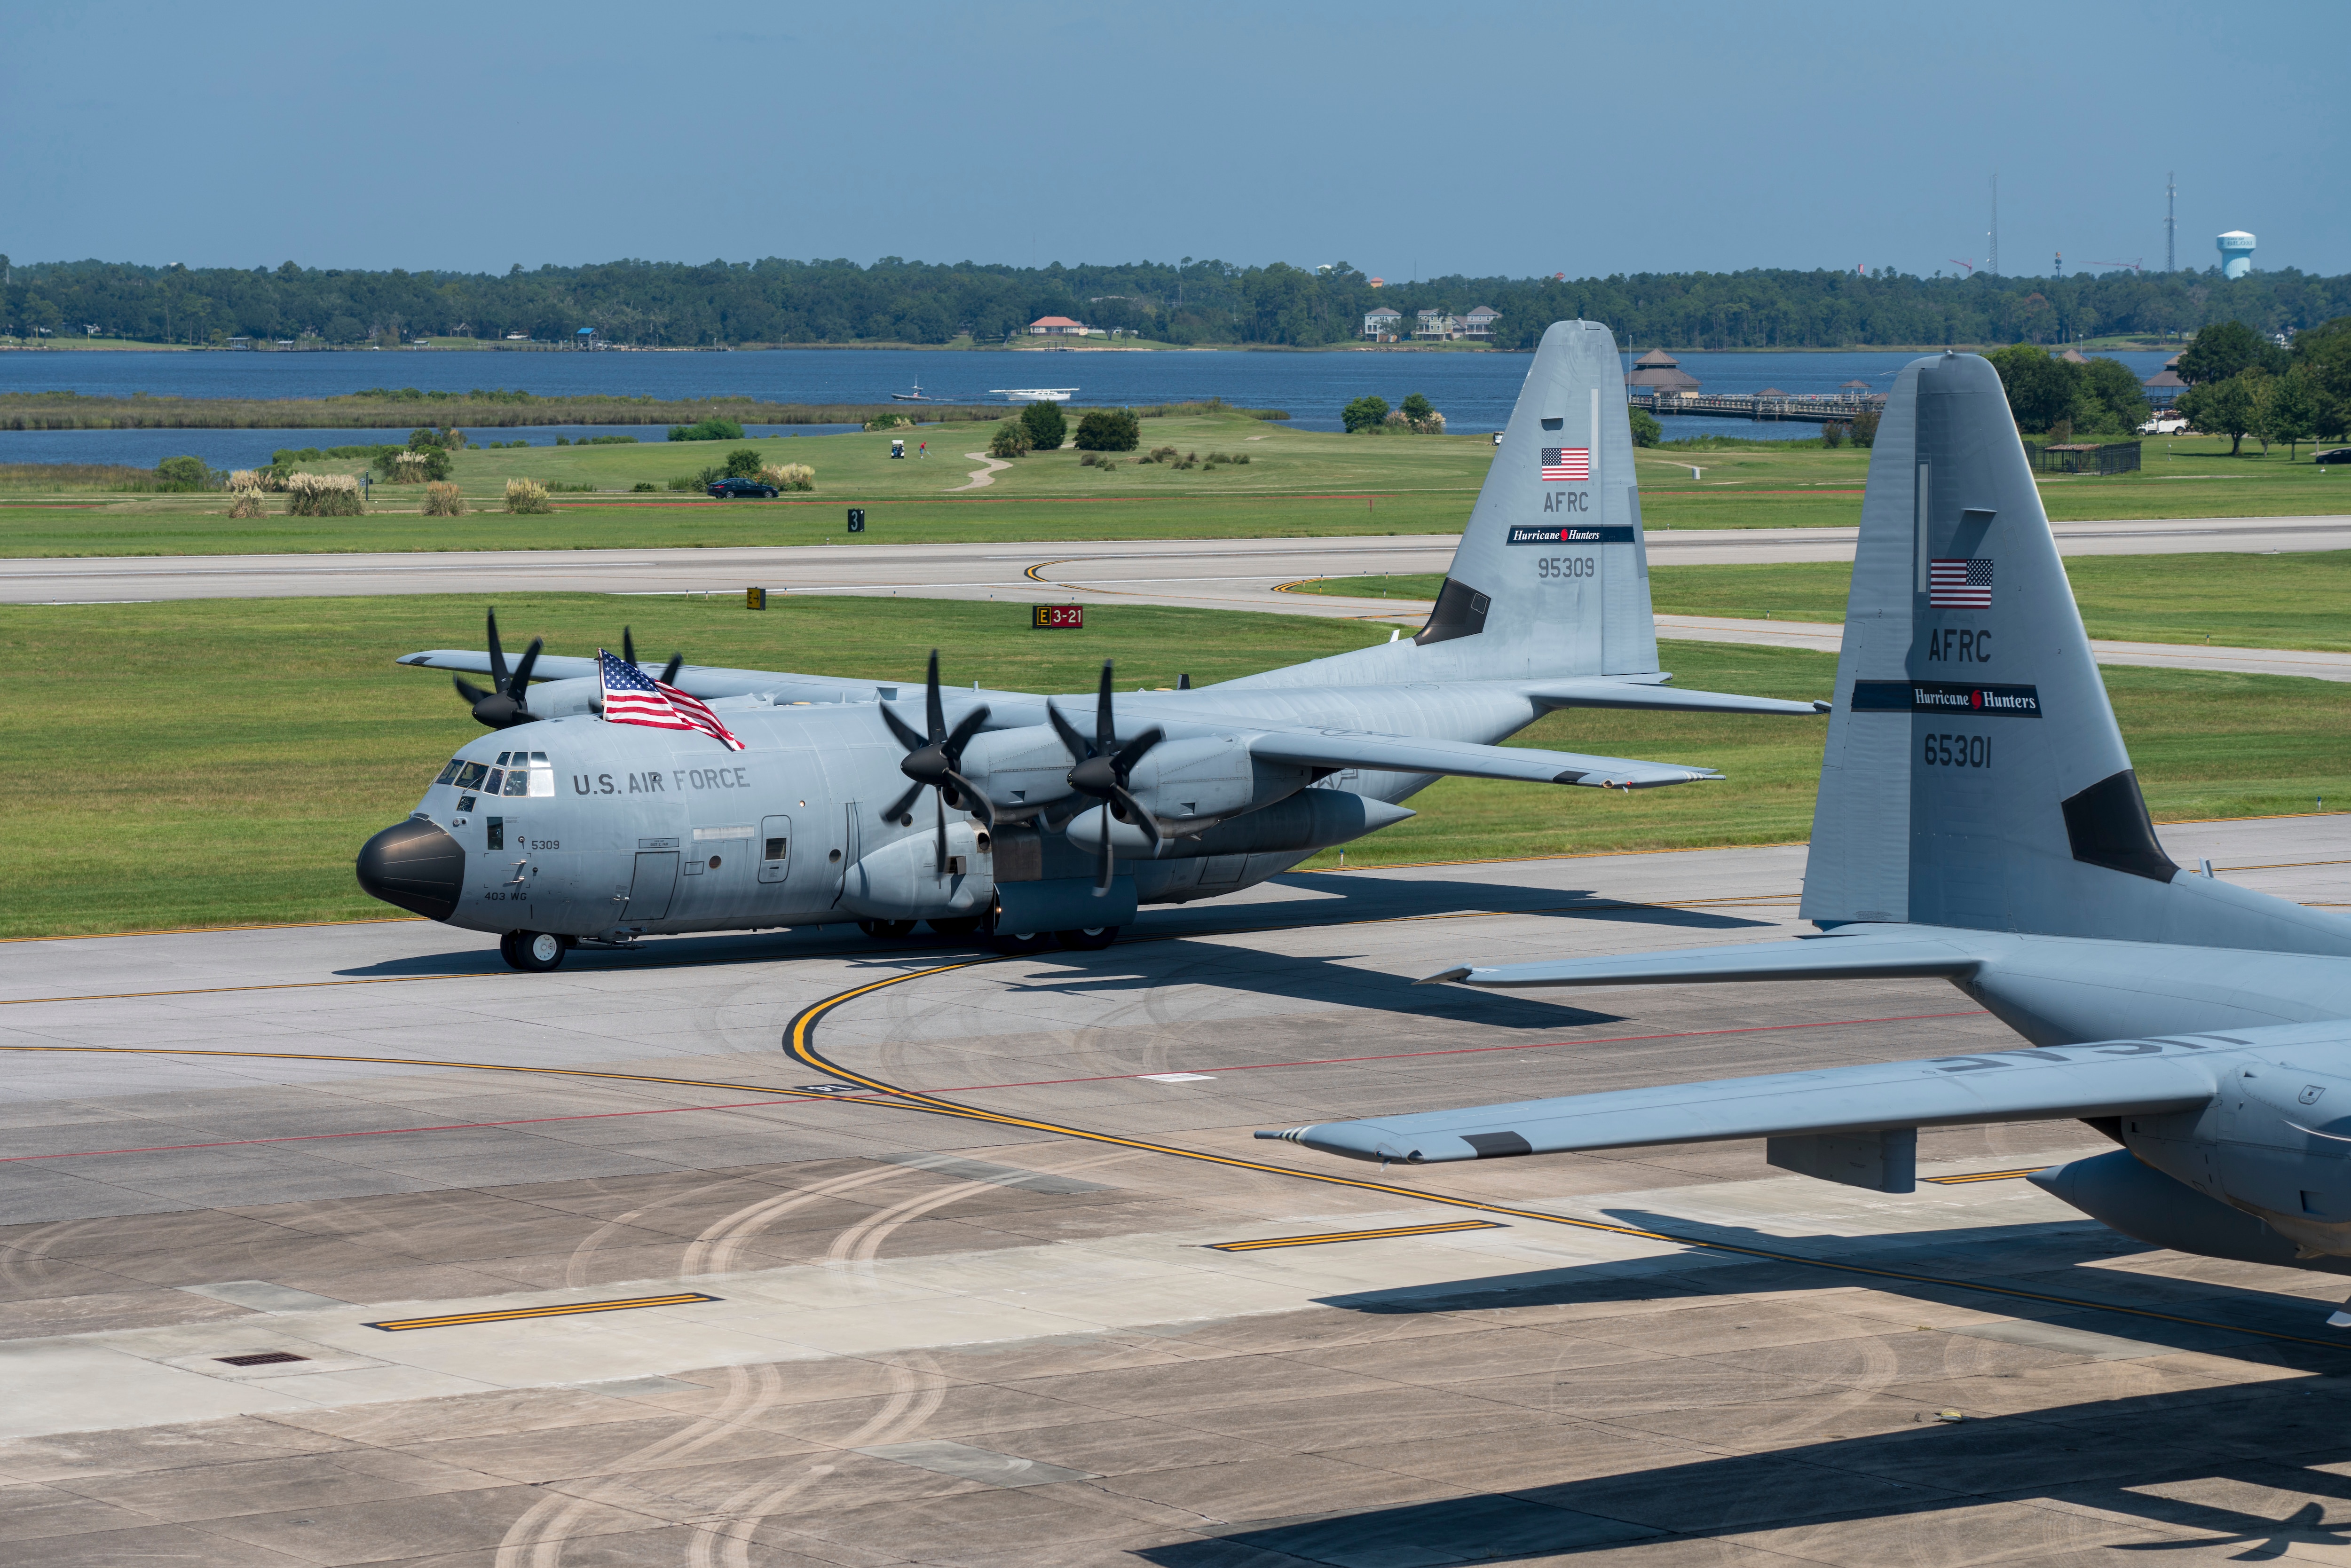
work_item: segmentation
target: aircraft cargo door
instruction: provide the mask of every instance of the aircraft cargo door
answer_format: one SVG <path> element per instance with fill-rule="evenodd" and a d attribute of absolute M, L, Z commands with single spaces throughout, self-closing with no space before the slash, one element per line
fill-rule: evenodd
<path fill-rule="evenodd" d="M 789 879 L 791 821 L 789 816 L 767 816 L 762 819 L 760 832 L 761 841 L 758 881 L 763 883 L 779 883 Z"/>
<path fill-rule="evenodd" d="M 680 856 L 677 851 L 639 852 L 635 856 L 633 877 L 622 919 L 633 923 L 664 919 L 669 912 L 677 882 Z"/>

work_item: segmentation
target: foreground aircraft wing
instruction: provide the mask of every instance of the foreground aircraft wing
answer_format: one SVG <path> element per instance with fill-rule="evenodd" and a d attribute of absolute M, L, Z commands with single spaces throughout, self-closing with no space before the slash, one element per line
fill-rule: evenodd
<path fill-rule="evenodd" d="M 1784 978 L 1955 977 L 1970 974 L 2013 943 L 1996 934 L 1896 926 L 1852 929 L 1798 939 L 1499 966 L 1458 966 L 1425 977 L 1419 984 L 1460 983 L 1484 988 L 1755 981 Z"/>
<path fill-rule="evenodd" d="M 2028 1048 L 1966 1056 L 1677 1084 L 1305 1126 L 1255 1134 L 1351 1158 L 1422 1164 L 1651 1145 L 1774 1136 L 1834 1135 L 1941 1124 L 2162 1113 L 2202 1106 L 2217 1092 L 2216 1064 L 2208 1055 L 2239 1042 L 2181 1037 L 2158 1041 L 2120 1041 L 2056 1048 Z"/>
<path fill-rule="evenodd" d="M 1318 768 L 1361 768 L 1631 789 L 1719 779 L 1712 768 L 1523 747 L 1494 746 L 1353 731 L 1279 729 L 1258 731 L 1248 741 L 1251 756 L 1267 760 Z"/>
<path fill-rule="evenodd" d="M 1568 679 L 1531 684 L 1525 688 L 1531 697 L 1549 707 L 1585 707 L 1686 712 L 1709 712 L 1789 715 L 1809 715 L 1830 712 L 1832 704 L 1818 700 L 1795 701 L 1673 687 L 1662 684 L 1666 675 L 1656 680 Z"/>

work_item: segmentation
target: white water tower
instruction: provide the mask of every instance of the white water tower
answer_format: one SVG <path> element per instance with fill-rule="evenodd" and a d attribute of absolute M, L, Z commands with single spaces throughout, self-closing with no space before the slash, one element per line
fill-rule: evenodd
<path fill-rule="evenodd" d="M 2252 234 L 2242 231 L 2231 231 L 2218 235 L 2216 243 L 2221 257 L 2221 268 L 2225 278 L 2241 277 L 2250 272 L 2256 241 Z"/>

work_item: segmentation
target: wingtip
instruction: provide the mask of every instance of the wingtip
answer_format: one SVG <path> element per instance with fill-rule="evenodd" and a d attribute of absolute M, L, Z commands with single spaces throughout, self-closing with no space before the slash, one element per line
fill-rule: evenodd
<path fill-rule="evenodd" d="M 1833 712 L 1833 703 L 1820 699 L 1813 699 L 1811 706 L 1814 712 L 1824 714 Z"/>
<path fill-rule="evenodd" d="M 1472 971 L 1470 967 L 1458 966 L 1413 982 L 1416 985 L 1432 985 L 1456 982 L 1466 978 Z"/>

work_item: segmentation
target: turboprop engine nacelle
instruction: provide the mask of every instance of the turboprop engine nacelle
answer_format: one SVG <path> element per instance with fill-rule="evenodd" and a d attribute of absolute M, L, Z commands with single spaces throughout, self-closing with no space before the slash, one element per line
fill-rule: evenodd
<path fill-rule="evenodd" d="M 1146 805 L 1165 827 L 1180 834 L 1251 810 L 1295 793 L 1311 781 L 1312 774 L 1305 768 L 1261 762 L 1253 758 L 1240 737 L 1229 735 L 1167 740 L 1149 750 L 1134 768 L 1128 779 L 1128 791 Z"/>
<path fill-rule="evenodd" d="M 1065 830 L 1073 846 L 1098 854 L 1106 822 L 1114 853 L 1129 858 L 1186 859 L 1205 856 L 1311 851 L 1343 843 L 1416 814 L 1405 807 L 1338 789 L 1307 788 L 1257 810 L 1191 831 L 1176 823 L 1155 858 L 1150 840 L 1138 825 L 1115 820 L 1101 806 L 1079 814 Z"/>
<path fill-rule="evenodd" d="M 2120 1135 L 2134 1155 L 2181 1184 L 2261 1220 L 2309 1252 L 2351 1256 L 2351 1079 L 2275 1060 L 2241 1060 L 2229 1066 L 2211 1103 L 2199 1111 L 2120 1118 Z M 2294 1054 L 2307 1058 L 2306 1046 Z"/>

